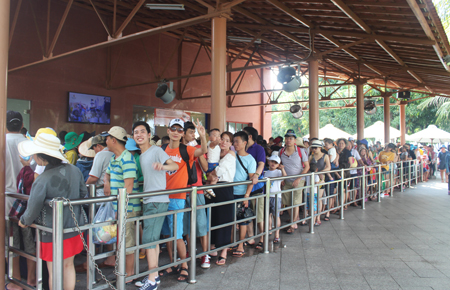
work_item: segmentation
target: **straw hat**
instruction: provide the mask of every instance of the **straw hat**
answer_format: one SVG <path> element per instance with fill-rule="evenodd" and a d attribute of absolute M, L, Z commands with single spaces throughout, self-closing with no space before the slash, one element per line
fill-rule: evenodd
<path fill-rule="evenodd" d="M 89 149 L 92 145 L 92 141 L 93 137 L 90 138 L 82 143 L 80 145 L 78 149 L 80 154 L 86 157 L 93 158 L 95 157 L 95 152 L 93 149 Z"/>
<path fill-rule="evenodd" d="M 29 156 L 40 153 L 68 162 L 63 153 L 60 149 L 60 141 L 58 137 L 46 133 L 42 133 L 35 137 L 33 141 L 29 140 L 23 141 L 18 144 L 18 148 L 19 152 L 22 156 Z"/>
<path fill-rule="evenodd" d="M 296 145 L 303 148 L 305 147 L 303 140 L 303 138 L 299 137 L 297 137 L 296 140 Z"/>

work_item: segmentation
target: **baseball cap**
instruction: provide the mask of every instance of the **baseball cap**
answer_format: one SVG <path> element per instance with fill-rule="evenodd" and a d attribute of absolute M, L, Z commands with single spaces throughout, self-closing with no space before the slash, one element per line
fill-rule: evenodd
<path fill-rule="evenodd" d="M 123 128 L 119 126 L 114 126 L 107 132 L 100 134 L 102 137 L 111 136 L 115 138 L 124 142 L 128 141 L 127 140 L 127 134 L 124 128 Z"/>
<path fill-rule="evenodd" d="M 180 128 L 185 128 L 184 123 L 184 121 L 178 118 L 174 119 L 172 119 L 169 124 L 169 127 L 172 127 L 174 125 L 178 125 L 182 127 Z"/>
<path fill-rule="evenodd" d="M 350 137 L 349 136 L 348 141 L 355 141 L 355 138 L 354 137 Z"/>
<path fill-rule="evenodd" d="M 279 165 L 281 162 L 281 160 L 279 156 L 278 157 L 278 153 L 279 152 L 275 151 L 271 153 L 273 154 L 271 155 L 268 160 L 270 161 L 274 161 L 278 163 Z"/>
<path fill-rule="evenodd" d="M 91 147 L 88 149 L 93 149 L 94 146 L 99 144 L 104 145 L 102 144 L 106 144 L 106 138 L 100 134 L 95 136 L 92 139 L 91 143 Z M 104 132 L 101 134 L 106 133 L 108 132 Z"/>
<path fill-rule="evenodd" d="M 18 125 L 22 124 L 23 120 L 22 115 L 18 112 L 10 110 L 8 110 L 7 113 L 7 123 L 16 123 Z"/>
<path fill-rule="evenodd" d="M 309 139 L 306 137 L 304 137 L 303 140 L 303 142 L 308 142 L 309 144 Z"/>
<path fill-rule="evenodd" d="M 294 130 L 291 129 L 287 130 L 287 131 L 284 137 L 292 137 L 297 138 L 296 134 L 295 134 Z"/>
<path fill-rule="evenodd" d="M 278 137 L 276 139 L 275 137 L 274 144 L 276 144 L 282 142 L 282 138 Z"/>

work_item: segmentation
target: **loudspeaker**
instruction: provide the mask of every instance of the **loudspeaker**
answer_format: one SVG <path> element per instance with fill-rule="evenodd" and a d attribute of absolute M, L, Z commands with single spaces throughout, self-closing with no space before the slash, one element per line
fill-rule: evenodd
<path fill-rule="evenodd" d="M 402 91 L 404 92 L 399 92 L 398 95 L 398 99 L 411 99 L 411 95 L 410 91 Z"/>
<path fill-rule="evenodd" d="M 161 99 L 165 104 L 172 102 L 176 95 L 176 94 L 173 90 L 173 82 L 168 82 L 169 84 L 169 86 L 165 83 L 164 82 L 159 84 L 157 89 L 155 93 L 156 97 Z"/>

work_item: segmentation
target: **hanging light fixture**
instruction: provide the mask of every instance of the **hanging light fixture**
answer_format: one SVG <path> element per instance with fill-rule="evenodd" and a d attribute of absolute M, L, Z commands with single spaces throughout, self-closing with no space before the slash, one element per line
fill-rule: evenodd
<path fill-rule="evenodd" d="M 303 115 L 302 107 L 300 105 L 296 104 L 290 107 L 290 112 L 295 119 L 298 119 L 302 117 Z"/>
<path fill-rule="evenodd" d="M 377 111 L 377 109 L 376 102 L 372 100 L 366 100 L 364 103 L 364 110 L 366 114 L 370 115 L 374 115 Z"/>
<path fill-rule="evenodd" d="M 173 101 L 176 95 L 175 91 L 173 91 L 173 82 L 168 82 L 165 80 L 161 80 L 163 81 L 159 84 L 157 89 L 155 93 L 156 97 L 160 99 L 166 104 L 167 104 Z"/>
<path fill-rule="evenodd" d="M 285 67 L 280 69 L 277 77 L 278 82 L 280 82 L 283 86 L 283 90 L 287 92 L 293 92 L 297 90 L 300 86 L 301 84 L 301 80 L 299 75 L 297 75 L 297 71 L 294 67 L 288 66 L 290 67 Z"/>

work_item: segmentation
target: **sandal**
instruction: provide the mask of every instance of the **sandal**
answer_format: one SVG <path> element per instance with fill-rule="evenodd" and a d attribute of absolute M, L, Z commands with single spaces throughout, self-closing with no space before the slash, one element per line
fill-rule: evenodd
<path fill-rule="evenodd" d="M 300 226 L 306 226 L 309 224 L 306 222 L 302 222 L 304 223 L 300 223 Z"/>
<path fill-rule="evenodd" d="M 163 277 L 165 276 L 172 275 L 178 272 L 178 268 L 174 266 L 170 268 L 168 268 L 164 270 L 159 271 L 159 277 Z M 166 271 L 169 269 L 173 270 L 170 272 Z"/>
<path fill-rule="evenodd" d="M 216 265 L 217 265 L 221 266 L 226 264 L 226 258 L 225 258 L 221 256 L 220 255 L 217 261 L 216 260 Z"/>
<path fill-rule="evenodd" d="M 187 268 L 183 267 L 181 267 L 178 275 L 177 281 L 180 282 L 187 282 L 188 280 L 189 273 Z M 187 272 L 187 274 L 181 274 L 182 270 L 183 271 Z M 181 278 L 183 279 L 180 279 Z"/>
<path fill-rule="evenodd" d="M 296 229 L 295 229 L 291 227 L 292 228 L 290 228 L 285 232 L 288 234 L 294 234 L 294 233 Z"/>
<path fill-rule="evenodd" d="M 232 255 L 235 257 L 243 257 L 245 253 L 245 251 L 241 251 L 235 250 L 237 251 L 234 251 Z"/>
<path fill-rule="evenodd" d="M 280 243 L 280 238 L 274 238 L 273 243 L 275 244 Z"/>
<path fill-rule="evenodd" d="M 329 221 L 331 219 L 327 216 L 325 216 L 324 219 L 324 221 Z"/>
<path fill-rule="evenodd" d="M 244 247 L 252 247 L 256 244 L 254 243 L 252 244 L 247 241 L 245 242 L 244 243 Z"/>
<path fill-rule="evenodd" d="M 321 222 L 317 222 L 313 225 L 315 226 L 316 226 L 316 227 L 321 225 Z"/>
<path fill-rule="evenodd" d="M 263 244 L 264 243 L 260 242 L 255 246 L 255 249 L 260 250 L 264 249 L 263 248 Z"/>

